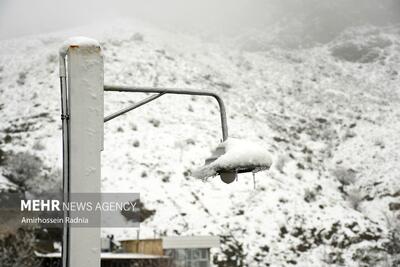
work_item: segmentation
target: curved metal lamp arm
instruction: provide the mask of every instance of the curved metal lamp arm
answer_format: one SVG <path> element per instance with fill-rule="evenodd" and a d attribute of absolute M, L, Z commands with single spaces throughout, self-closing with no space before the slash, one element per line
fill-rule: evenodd
<path fill-rule="evenodd" d="M 164 94 L 173 94 L 190 95 L 209 96 L 215 98 L 217 101 L 219 106 L 221 123 L 223 141 L 227 140 L 228 136 L 228 132 L 226 111 L 224 103 L 221 97 L 217 94 L 212 92 L 196 90 L 188 89 L 162 88 L 144 87 L 122 86 L 108 85 L 104 85 L 104 91 L 119 92 L 130 92 L 153 93 L 159 93 L 157 94 L 145 99 L 133 105 L 115 113 L 106 117 L 105 122 L 147 103 L 154 100 Z"/>

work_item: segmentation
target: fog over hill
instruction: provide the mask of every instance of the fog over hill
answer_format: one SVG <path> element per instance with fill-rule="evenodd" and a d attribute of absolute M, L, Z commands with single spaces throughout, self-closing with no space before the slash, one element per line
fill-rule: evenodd
<path fill-rule="evenodd" d="M 232 1 L 228 0 L 188 0 L 171 0 L 167 1 L 159 0 L 140 1 L 116 0 L 111 2 L 104 0 L 88 0 L 84 1 L 74 0 L 67 1 L 55 0 L 1 0 L 0 5 L 0 40 L 30 34 L 35 34 L 72 28 L 83 24 L 105 22 L 111 19 L 120 18 L 138 19 L 152 23 L 156 26 L 189 31 L 193 33 L 202 33 L 206 35 L 230 35 L 237 36 L 252 30 L 261 31 L 269 35 L 279 31 L 279 38 L 288 38 L 288 35 L 296 35 L 299 39 L 296 45 L 300 46 L 305 45 L 298 42 L 324 42 L 329 41 L 346 28 L 351 26 L 368 25 L 382 26 L 400 21 L 400 3 L 396 0 L 347 0 L 329 1 L 309 0 L 305 1 L 291 0 L 255 0 L 251 1 L 243 0 Z"/>

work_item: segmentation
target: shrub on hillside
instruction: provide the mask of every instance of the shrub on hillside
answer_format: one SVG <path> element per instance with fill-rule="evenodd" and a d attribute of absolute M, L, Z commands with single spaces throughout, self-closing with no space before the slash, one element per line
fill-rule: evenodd
<path fill-rule="evenodd" d="M 35 257 L 34 250 L 34 243 L 35 239 L 33 230 L 19 228 L 16 233 L 11 233 L 7 235 L 0 239 L 0 266 L 5 267 L 40 267 L 40 261 Z"/>
<path fill-rule="evenodd" d="M 153 216 L 156 212 L 156 210 L 148 209 L 144 206 L 144 203 L 139 200 L 135 200 L 130 203 L 136 203 L 135 209 L 133 211 L 130 205 L 132 204 L 128 204 L 124 207 L 126 208 L 120 212 L 124 217 L 127 221 L 135 222 L 139 221 L 141 223 Z"/>
<path fill-rule="evenodd" d="M 228 235 L 224 236 L 220 236 L 221 248 L 221 255 L 215 255 L 213 259 L 214 264 L 219 267 L 241 267 L 245 266 L 245 259 L 247 255 L 244 251 L 243 244 L 236 239 L 233 235 Z"/>
<path fill-rule="evenodd" d="M 361 189 L 357 187 L 353 186 L 352 186 L 347 190 L 347 199 L 351 207 L 355 210 L 360 211 L 360 206 L 364 198 L 364 195 Z"/>
<path fill-rule="evenodd" d="M 388 233 L 387 240 L 384 244 L 385 249 L 388 254 L 387 266 L 389 267 L 400 266 L 400 215 L 396 215 L 394 212 L 393 215 L 387 215 L 386 217 L 389 230 Z"/>
<path fill-rule="evenodd" d="M 351 62 L 368 63 L 372 62 L 377 60 L 380 54 L 378 49 L 372 47 L 360 45 L 353 43 L 344 43 L 333 48 L 332 51 L 332 55 L 337 58 L 342 60 Z"/>
<path fill-rule="evenodd" d="M 41 159 L 27 152 L 20 152 L 16 154 L 11 154 L 8 158 L 5 165 L 5 171 L 4 176 L 9 179 L 9 180 L 23 189 L 26 189 L 26 185 L 29 180 L 37 177 L 40 173 L 43 166 L 43 163 Z"/>
<path fill-rule="evenodd" d="M 55 169 L 51 171 L 44 173 L 41 175 L 36 176 L 31 179 L 28 179 L 25 183 L 25 189 L 31 193 L 37 195 L 45 194 L 50 192 L 53 193 L 61 193 L 62 191 L 62 170 L 60 169 Z"/>
<path fill-rule="evenodd" d="M 384 52 L 386 48 L 392 45 L 392 41 L 387 37 L 383 35 L 380 31 L 374 28 L 364 28 L 366 29 L 352 30 L 346 31 L 331 48 L 331 52 L 332 56 L 336 58 L 344 61 L 360 63 L 370 63 L 375 62 L 384 57 Z"/>
<path fill-rule="evenodd" d="M 341 167 L 337 167 L 331 171 L 332 175 L 341 183 L 341 185 L 345 186 L 353 184 L 356 182 L 356 172 L 352 169 L 348 169 Z"/>
<path fill-rule="evenodd" d="M 6 161 L 6 152 L 4 152 L 4 151 L 0 149 L 0 166 L 2 166 Z"/>

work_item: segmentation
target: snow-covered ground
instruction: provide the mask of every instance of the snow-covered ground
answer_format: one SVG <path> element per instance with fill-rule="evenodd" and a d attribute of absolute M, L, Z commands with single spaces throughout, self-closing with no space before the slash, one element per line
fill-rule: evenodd
<path fill-rule="evenodd" d="M 221 261 L 231 250 L 249 266 L 368 266 L 366 256 L 380 255 L 389 229 L 388 220 L 393 214 L 388 208 L 389 203 L 399 199 L 400 102 L 398 86 L 400 79 L 400 27 L 352 29 L 326 44 L 304 49 L 285 50 L 272 47 L 262 50 L 245 47 L 233 40 L 210 43 L 199 37 L 159 30 L 133 21 L 120 21 L 106 25 L 89 26 L 57 33 L 0 41 L 0 146 L 3 151 L 29 151 L 41 157 L 50 169 L 61 167 L 61 130 L 58 75 L 58 50 L 64 40 L 73 35 L 86 35 L 100 40 L 105 58 L 105 84 L 179 87 L 205 89 L 220 93 L 226 101 L 230 136 L 259 142 L 274 159 L 270 171 L 257 173 L 255 190 L 252 174 L 241 174 L 238 181 L 228 185 L 215 178 L 203 181 L 190 176 L 190 171 L 202 165 L 221 138 L 217 103 L 206 97 L 166 96 L 106 124 L 104 150 L 102 154 L 102 192 L 139 192 L 146 208 L 156 210 L 155 215 L 141 224 L 141 236 L 207 234 L 227 236 L 221 248 L 212 252 Z M 142 94 L 105 93 L 105 115 L 142 98 Z M 137 237 L 135 229 L 104 229 L 103 234 L 113 232 L 117 238 Z M 7 183 L 1 175 L 0 184 Z"/>

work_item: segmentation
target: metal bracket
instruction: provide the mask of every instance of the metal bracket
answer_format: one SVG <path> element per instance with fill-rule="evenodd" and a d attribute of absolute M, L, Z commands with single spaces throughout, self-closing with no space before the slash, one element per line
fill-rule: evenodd
<path fill-rule="evenodd" d="M 61 115 L 61 120 L 69 120 L 70 117 L 67 113 L 66 115 L 62 114 Z"/>
<path fill-rule="evenodd" d="M 108 85 L 104 85 L 104 91 L 119 92 L 127 92 L 150 93 L 159 93 L 157 94 L 145 99 L 133 105 L 115 113 L 105 117 L 104 122 L 108 121 L 136 108 L 154 100 L 164 94 L 176 94 L 189 95 L 210 96 L 216 99 L 218 103 L 220 111 L 221 126 L 222 132 L 222 137 L 223 141 L 228 140 L 228 132 L 226 111 L 224 103 L 221 97 L 217 94 L 212 92 L 199 90 L 186 89 L 164 88 L 144 87 L 124 86 Z"/>
<path fill-rule="evenodd" d="M 107 116 L 104 118 L 104 122 L 106 122 L 113 119 L 130 111 L 139 107 L 156 99 L 162 96 L 165 93 L 158 93 L 160 94 L 153 95 L 147 98 L 142 100 L 137 103 L 135 103 L 132 105 L 123 109 L 112 114 Z"/>

